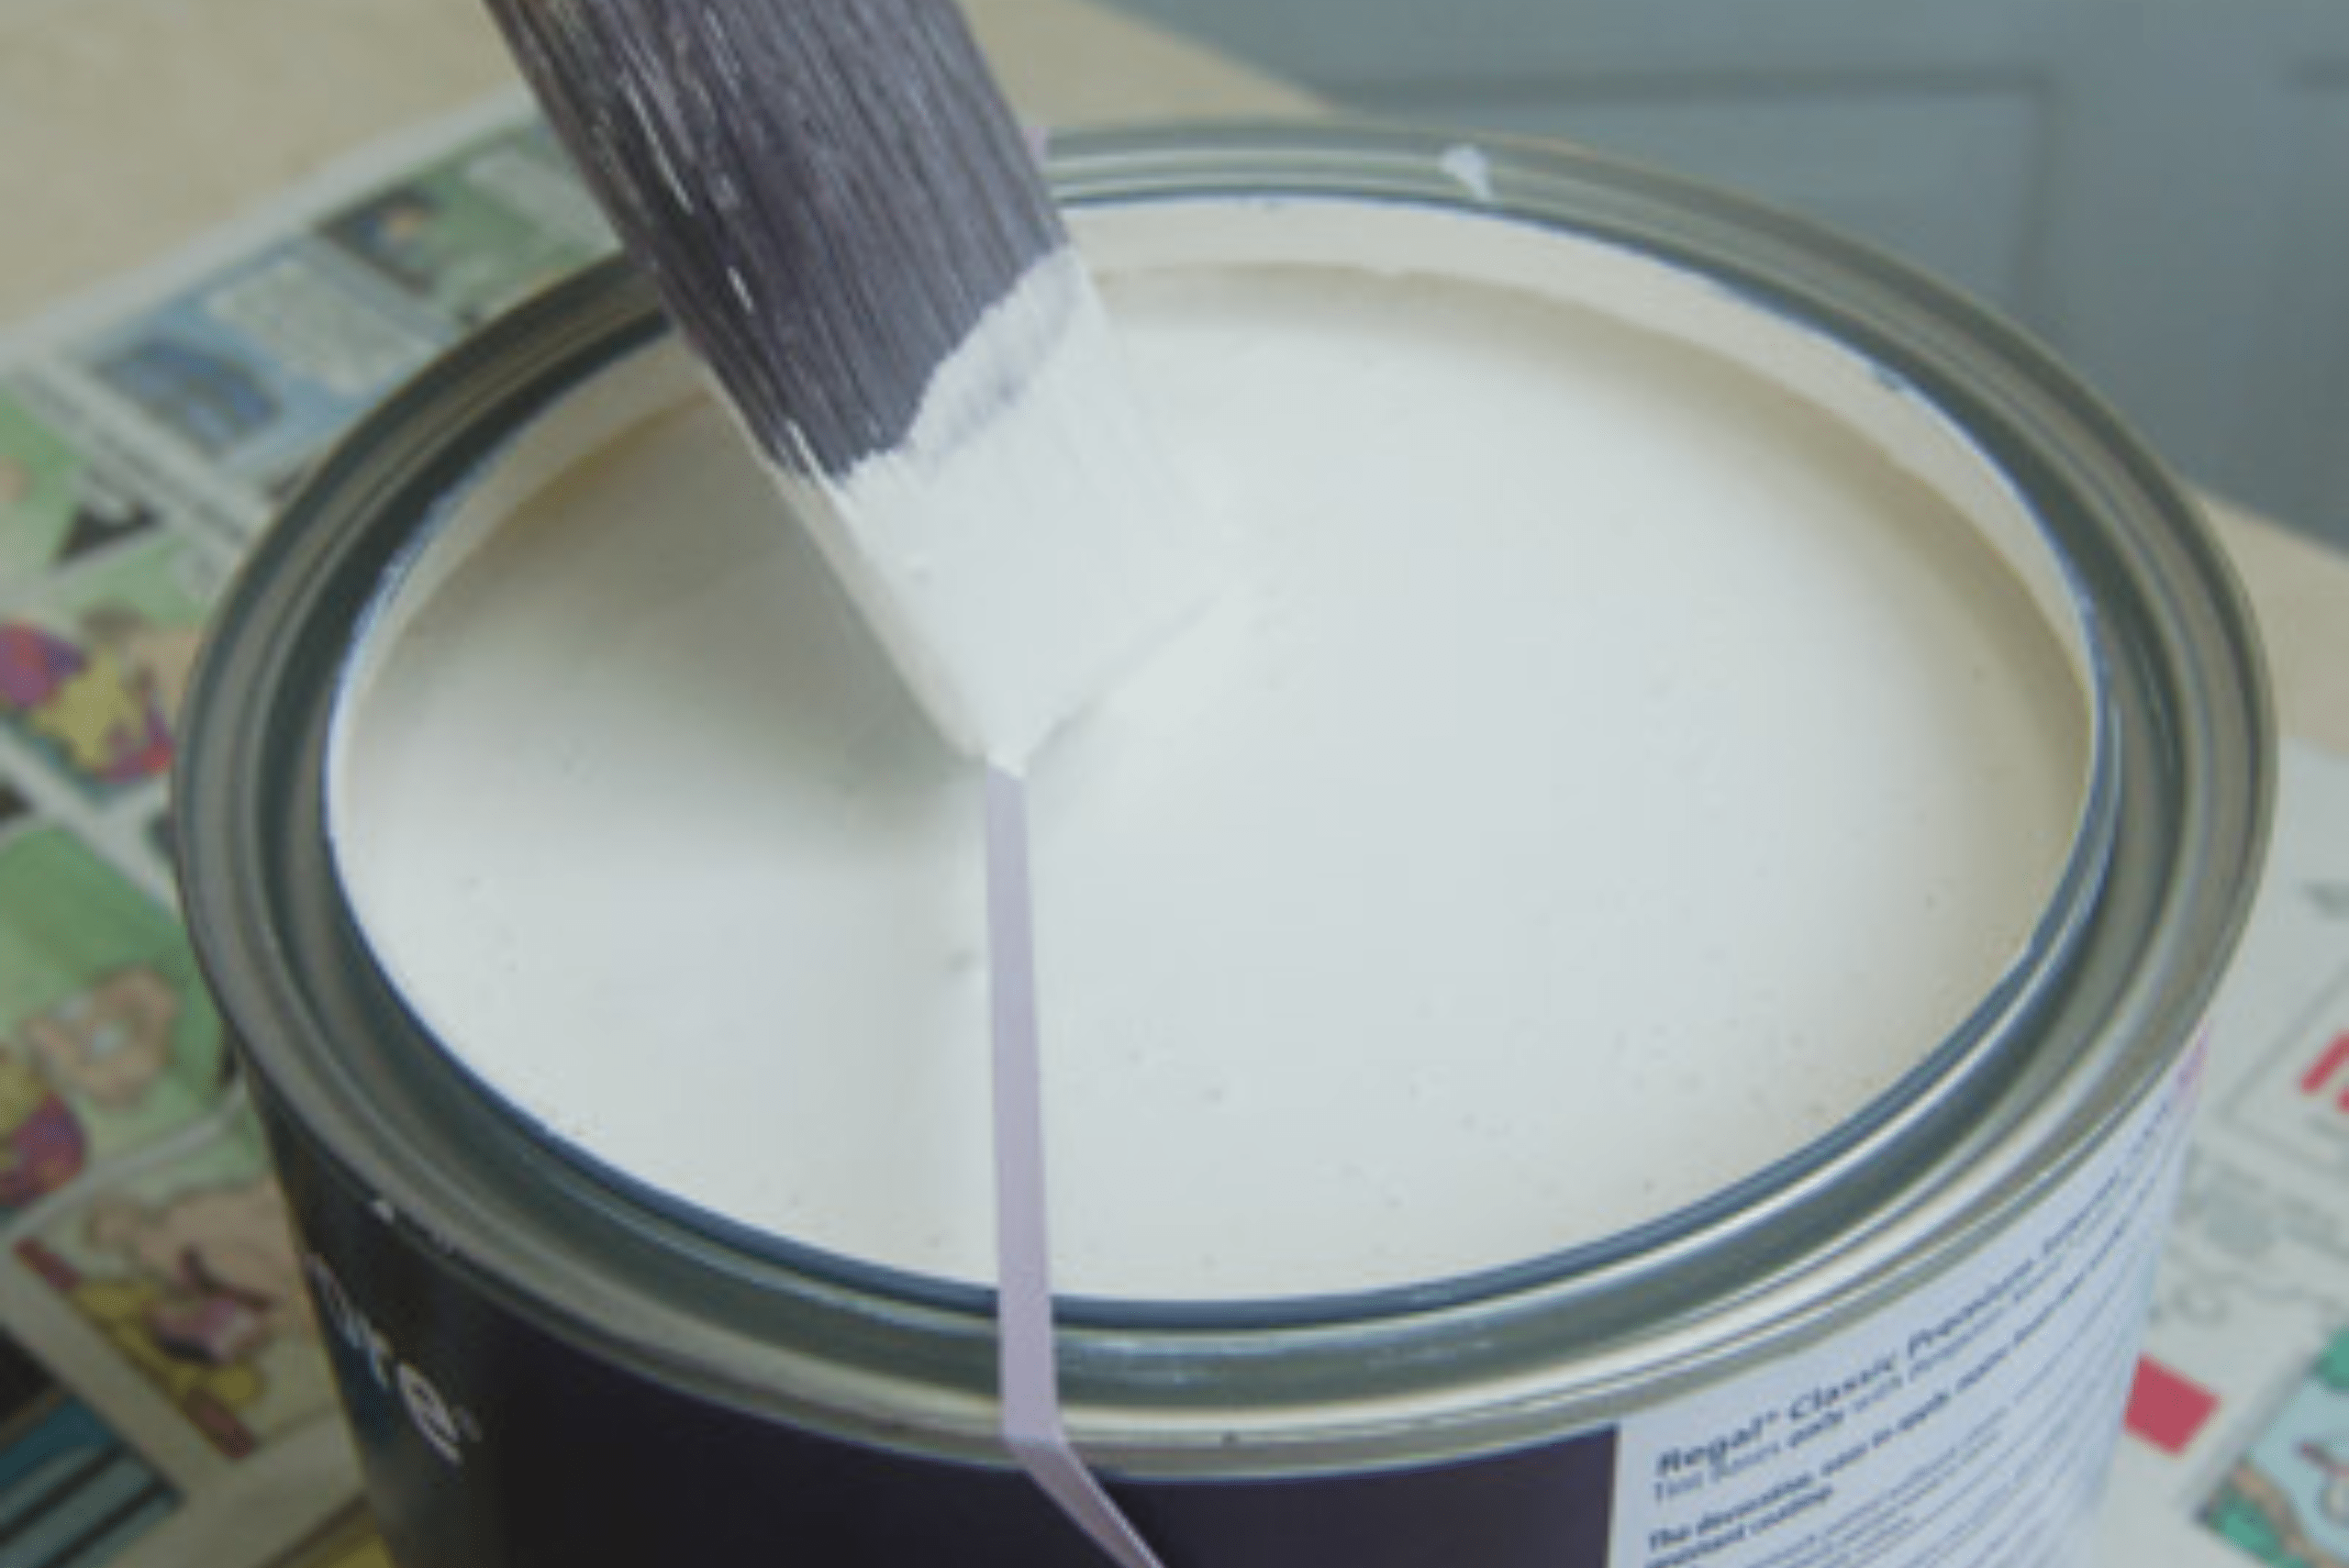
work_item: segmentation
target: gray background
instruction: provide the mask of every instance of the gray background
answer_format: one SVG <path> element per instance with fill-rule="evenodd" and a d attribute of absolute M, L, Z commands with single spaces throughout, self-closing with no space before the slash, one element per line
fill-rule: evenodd
<path fill-rule="evenodd" d="M 1251 60 L 1364 112 L 1442 125 L 1564 135 L 1745 190 L 1882 243 L 1983 297 L 2032 328 L 2118 406 L 2187 477 L 2349 548 L 2349 0 L 1112 0 L 1123 8 Z"/>

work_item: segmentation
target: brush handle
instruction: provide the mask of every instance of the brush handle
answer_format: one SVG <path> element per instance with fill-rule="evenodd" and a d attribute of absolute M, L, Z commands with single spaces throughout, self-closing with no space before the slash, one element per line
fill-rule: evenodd
<path fill-rule="evenodd" d="M 1069 243 L 1029 148 L 952 0 L 490 0 L 490 6 L 545 112 L 626 245 L 650 273 L 669 314 L 716 374 L 769 460 L 811 477 L 835 479 L 903 443 L 934 373 L 1033 266 Z"/>

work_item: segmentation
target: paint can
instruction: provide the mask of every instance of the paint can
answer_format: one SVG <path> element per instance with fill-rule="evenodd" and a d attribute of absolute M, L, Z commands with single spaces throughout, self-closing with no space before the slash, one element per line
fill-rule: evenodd
<path fill-rule="evenodd" d="M 1387 1289 L 1208 1301 L 1071 1300 L 1060 1326 L 1063 1398 L 1077 1444 L 1170 1564 L 1705 1566 L 2081 1562 L 2191 1106 L 2203 1011 L 2244 917 L 2264 840 L 2271 737 L 2249 617 L 2188 501 L 2110 414 L 2012 329 L 1885 259 L 1731 197 L 1556 149 L 1484 147 L 1365 128 L 1238 128 L 1081 139 L 1058 149 L 1056 178 L 1070 206 L 1295 200 L 1466 212 L 1694 283 L 1690 306 L 1815 340 L 1954 433 L 2043 585 L 2081 677 L 2088 762 L 2064 859 L 2023 952 L 1920 1062 L 1830 1129 L 1751 1176 L 1587 1244 Z M 647 295 L 615 265 L 590 273 L 490 328 L 400 393 L 314 474 L 232 591 L 195 684 L 178 788 L 184 886 L 194 940 L 262 1104 L 374 1507 L 404 1568 L 673 1560 L 1073 1565 L 1098 1559 L 996 1444 L 992 1308 L 985 1288 L 851 1262 L 672 1201 L 526 1116 L 462 1063 L 386 971 L 336 868 L 328 797 L 355 662 L 434 560 L 447 527 L 552 426 L 573 446 L 614 428 L 596 389 L 626 377 L 664 335 Z"/>

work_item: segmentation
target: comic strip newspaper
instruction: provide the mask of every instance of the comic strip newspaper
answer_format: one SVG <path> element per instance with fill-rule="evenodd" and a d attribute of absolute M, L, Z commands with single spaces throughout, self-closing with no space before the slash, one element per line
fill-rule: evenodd
<path fill-rule="evenodd" d="M 9 1568 L 380 1568 L 262 1144 L 173 910 L 166 789 L 177 704 L 207 611 L 241 551 L 309 463 L 373 402 L 466 331 L 608 248 L 608 237 L 518 99 L 505 99 L 384 144 L 142 276 L 111 281 L 0 338 L 0 1564 Z M 2204 1109 L 2110 1501 L 2105 1562 L 2115 1566 L 2349 1568 L 2349 762 L 2293 747 L 2276 864 L 2243 964 L 2214 1022 Z"/>
<path fill-rule="evenodd" d="M 0 1563 L 11 1568 L 360 1567 L 383 1562 L 354 1507 L 355 1479 L 265 1150 L 174 910 L 167 789 L 176 710 L 206 616 L 240 552 L 308 462 L 404 377 L 477 324 L 609 248 L 600 222 L 518 102 L 502 102 L 383 147 L 148 276 L 111 282 L 0 339 Z"/>
<path fill-rule="evenodd" d="M 2107 1510 L 2104 1562 L 2111 1568 L 2349 1568 L 2349 759 L 2288 744 L 2275 853 L 2239 967 L 2218 1007 L 2199 1111 Z"/>

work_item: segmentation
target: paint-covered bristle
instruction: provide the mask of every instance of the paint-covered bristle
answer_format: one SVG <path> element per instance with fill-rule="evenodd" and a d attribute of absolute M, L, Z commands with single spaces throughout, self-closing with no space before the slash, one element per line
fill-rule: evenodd
<path fill-rule="evenodd" d="M 952 743 L 996 759 L 1019 758 L 1105 691 L 1198 608 L 1216 569 L 1123 381 L 1101 303 L 954 0 L 490 0 L 559 137 L 770 464 L 785 497 L 913 693 Z"/>
<path fill-rule="evenodd" d="M 1067 243 L 1023 136 L 1000 97 L 965 22 L 951 0 L 494 0 L 491 6 L 554 127 L 631 251 L 647 266 L 672 316 L 714 371 L 769 458 L 790 469 L 832 478 L 902 443 L 934 373 L 1034 265 Z"/>

